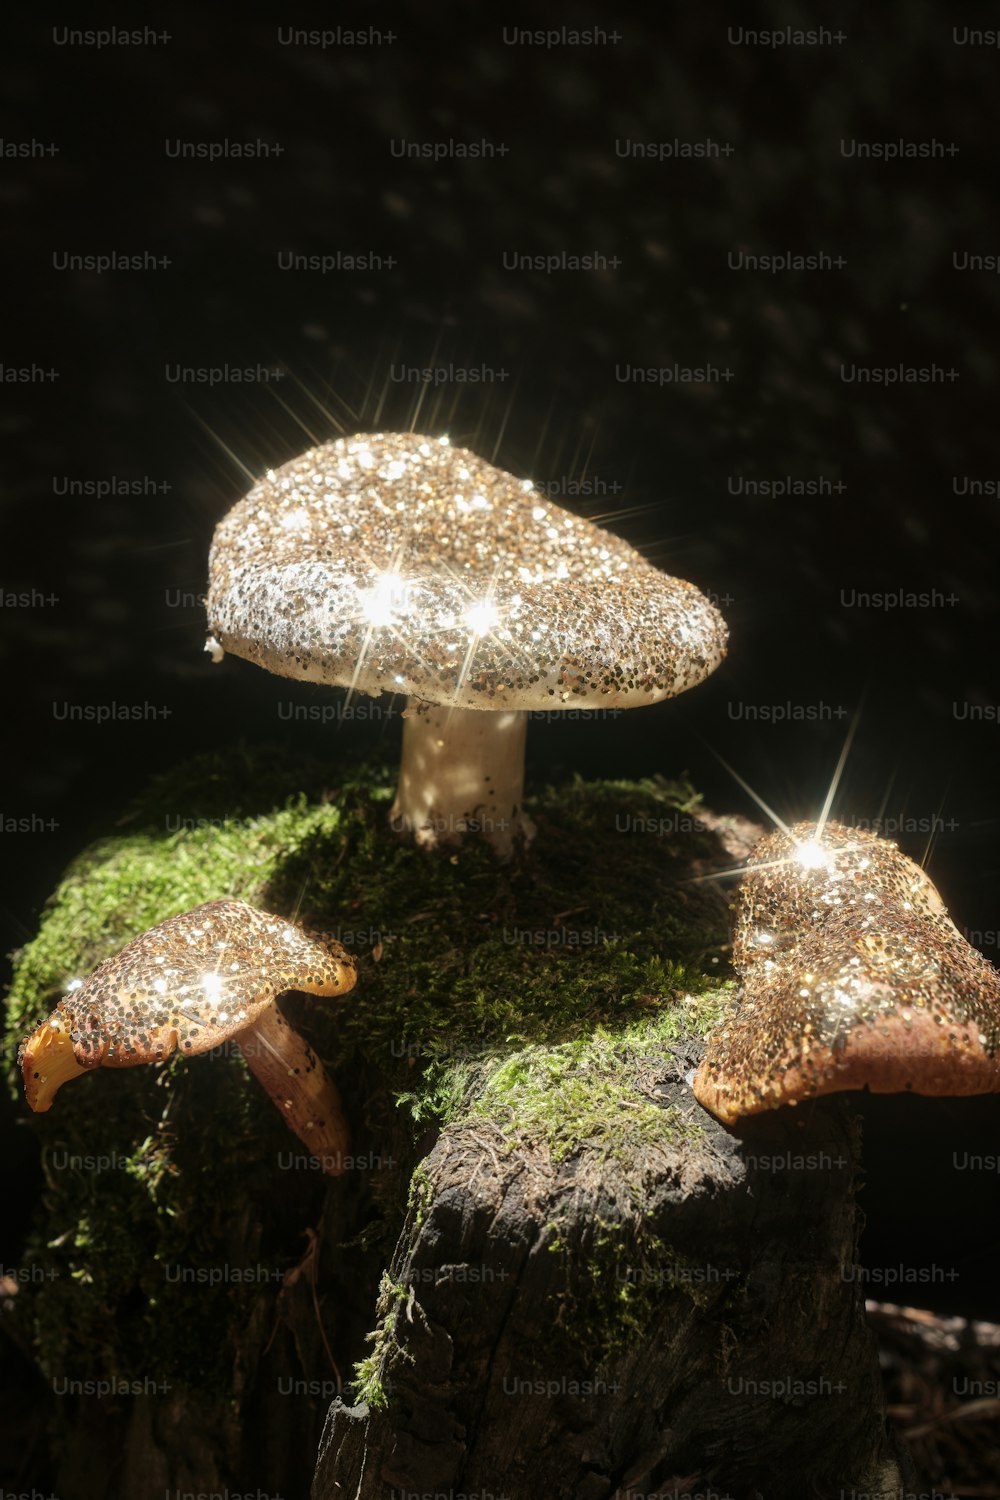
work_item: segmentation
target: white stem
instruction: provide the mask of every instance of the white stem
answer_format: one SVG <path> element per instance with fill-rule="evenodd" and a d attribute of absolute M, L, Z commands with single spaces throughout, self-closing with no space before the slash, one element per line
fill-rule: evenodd
<path fill-rule="evenodd" d="M 273 1003 L 263 1013 L 254 1025 L 239 1033 L 234 1039 L 249 1066 L 293 1130 L 330 1175 L 340 1175 L 345 1169 L 344 1158 L 349 1150 L 350 1134 L 338 1089 L 304 1038 L 289 1023 Z"/>
<path fill-rule="evenodd" d="M 520 711 L 462 709 L 427 705 L 411 699 L 405 713 L 400 778 L 391 818 L 393 828 L 411 833 L 418 844 L 427 847 L 459 844 L 468 836 L 484 836 L 503 860 L 510 857 L 516 844 L 531 839 L 535 827 L 523 812 L 524 751 L 528 714 Z"/>

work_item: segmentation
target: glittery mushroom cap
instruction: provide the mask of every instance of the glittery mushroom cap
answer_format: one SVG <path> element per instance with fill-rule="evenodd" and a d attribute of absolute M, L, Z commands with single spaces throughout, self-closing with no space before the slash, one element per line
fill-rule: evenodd
<path fill-rule="evenodd" d="M 960 1095 L 1000 1091 L 1000 974 L 969 944 L 950 919 L 932 882 L 896 845 L 867 832 L 827 823 L 819 835 L 813 823 L 768 835 L 752 853 L 739 895 L 732 953 L 741 988 L 735 1011 L 710 1038 L 693 1086 L 699 1101 L 724 1122 L 822 1094 L 866 1088 L 873 1092 Z"/>
<path fill-rule="evenodd" d="M 390 432 L 326 442 L 265 475 L 216 527 L 209 563 L 208 618 L 213 654 L 221 647 L 281 675 L 379 693 L 389 691 L 460 708 L 539 709 L 599 700 L 627 708 L 673 696 L 705 679 L 725 655 L 727 632 L 722 617 L 694 585 L 662 573 L 622 540 L 551 503 L 533 487 L 445 440 Z"/>
<path fill-rule="evenodd" d="M 280 993 L 295 989 L 322 996 L 342 995 L 355 985 L 354 963 L 338 944 L 318 938 L 286 920 L 235 900 L 216 900 L 171 918 L 135 938 L 118 954 L 102 963 L 85 982 L 76 981 L 50 1017 L 22 1045 L 19 1055 L 29 1107 L 47 1111 L 61 1082 L 98 1066 L 124 1067 L 161 1060 L 177 1049 L 195 1056 L 254 1027 Z"/>

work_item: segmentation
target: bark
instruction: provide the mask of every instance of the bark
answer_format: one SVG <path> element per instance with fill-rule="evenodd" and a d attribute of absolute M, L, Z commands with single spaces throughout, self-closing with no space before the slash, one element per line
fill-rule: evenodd
<path fill-rule="evenodd" d="M 851 1276 L 860 1224 L 854 1198 L 861 1133 L 848 1103 L 827 1100 L 807 1111 L 750 1121 L 739 1137 L 710 1122 L 703 1138 L 674 1145 L 655 1163 L 597 1161 L 585 1154 L 555 1164 L 544 1151 L 509 1153 L 498 1129 L 466 1125 L 445 1131 L 425 1163 L 433 1194 L 428 1207 L 411 1209 L 389 1271 L 398 1288 L 382 1364 L 389 1409 L 332 1405 L 322 1438 L 312 1500 L 504 1495 L 510 1500 L 636 1500 L 688 1492 L 779 1500 L 896 1490 L 900 1477 L 886 1459 L 883 1404 L 874 1339 L 865 1322 L 863 1291 Z M 638 1324 L 600 1365 L 580 1310 L 593 1300 L 596 1266 L 598 1293 L 631 1281 L 652 1290 Z M 655 1097 L 692 1109 L 683 1075 L 691 1059 L 683 1054 L 635 1081 Z M 616 1260 L 606 1252 L 618 1233 L 624 1246 L 659 1241 L 656 1257 L 625 1248 Z M 641 1239 L 635 1239 L 637 1194 L 642 1206 Z"/>

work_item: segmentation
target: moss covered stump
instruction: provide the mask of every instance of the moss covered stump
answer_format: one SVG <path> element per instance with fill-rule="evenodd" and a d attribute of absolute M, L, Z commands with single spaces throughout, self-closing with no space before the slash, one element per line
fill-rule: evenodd
<path fill-rule="evenodd" d="M 421 1180 L 383 1287 L 365 1403 L 334 1402 L 322 1439 L 313 1500 L 506 1495 L 513 1500 L 665 1500 L 694 1495 L 769 1500 L 897 1494 L 898 1476 L 884 1458 L 879 1371 L 862 1299 L 843 1283 L 842 1267 L 852 1261 L 857 1228 L 852 1193 L 859 1142 L 855 1120 L 842 1108 L 823 1109 L 806 1127 L 786 1117 L 760 1125 L 742 1142 L 717 1128 L 681 1131 L 654 1144 L 639 1137 L 610 1157 L 593 1141 L 564 1156 L 518 1130 L 516 1093 L 509 1116 L 448 1126 L 421 1168 Z M 635 1089 L 684 1114 L 679 1051 L 629 1058 L 625 1070 Z"/>
<path fill-rule="evenodd" d="M 483 844 L 433 857 L 402 844 L 387 828 L 393 774 L 380 764 L 326 771 L 262 752 L 204 758 L 159 781 L 108 837 L 84 852 L 68 871 L 19 961 L 8 1007 L 8 1059 L 66 988 L 140 932 L 207 899 L 236 896 L 330 934 L 359 956 L 358 988 L 334 1003 L 288 995 L 282 1005 L 338 1080 L 355 1133 L 348 1173 L 324 1176 L 232 1052 L 90 1075 L 62 1089 L 50 1113 L 29 1120 L 39 1142 L 39 1182 L 10 1318 L 46 1382 L 56 1491 L 87 1500 L 227 1489 L 303 1498 L 325 1499 L 419 1493 L 623 1497 L 711 1483 L 719 1493 L 799 1496 L 801 1477 L 873 1490 L 883 1443 L 877 1369 L 856 1286 L 840 1274 L 854 1260 L 857 1134 L 842 1104 L 757 1122 L 738 1140 L 695 1105 L 685 1078 L 732 993 L 726 975 L 729 884 L 698 878 L 738 864 L 755 830 L 706 812 L 689 786 L 661 781 L 570 783 L 532 802 L 538 838 L 520 860 L 502 868 Z M 783 1452 L 789 1485 L 774 1477 Z"/>

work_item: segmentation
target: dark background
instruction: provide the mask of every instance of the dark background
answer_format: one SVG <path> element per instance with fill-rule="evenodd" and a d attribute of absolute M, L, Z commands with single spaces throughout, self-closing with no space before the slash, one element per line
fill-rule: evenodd
<path fill-rule="evenodd" d="M 3 383 L 3 591 L 57 596 L 57 603 L 2 607 L 3 818 L 34 818 L 33 833 L 3 832 L 2 948 L 24 942 L 66 859 L 109 824 L 149 776 L 192 753 L 245 738 L 341 758 L 399 727 L 278 722 L 277 700 L 326 701 L 231 658 L 215 669 L 202 652 L 206 556 L 214 524 L 260 471 L 327 437 L 378 427 L 446 432 L 516 473 L 565 488 L 586 479 L 592 493 L 563 499 L 717 597 L 732 629 L 730 658 L 709 682 L 677 702 L 593 724 L 533 724 L 528 769 L 533 787 L 571 771 L 623 777 L 688 770 L 715 808 L 756 813 L 714 750 L 786 818 L 816 817 L 852 721 L 858 724 L 833 812 L 845 822 L 911 818 L 898 840 L 936 879 L 955 918 L 995 960 L 1000 866 L 999 723 L 956 717 L 968 704 L 997 705 L 996 495 L 957 494 L 970 481 L 997 480 L 997 276 L 953 268 L 953 255 L 1000 252 L 995 196 L 999 49 L 956 43 L 946 7 L 838 8 L 842 43 L 778 48 L 733 44 L 730 28 L 819 24 L 796 7 L 668 7 L 656 30 L 632 8 L 607 14 L 578 7 L 564 22 L 620 35 L 593 46 L 507 46 L 503 28 L 565 23 L 452 6 L 222 20 L 174 6 L 154 22 L 171 40 L 146 47 L 57 45 L 58 19 L 40 14 L 3 48 L 4 141 L 54 143 L 59 154 L 0 161 L 5 289 L 0 363 L 58 370 L 57 380 Z M 928 1189 L 913 1131 L 889 1125 L 870 1153 L 879 1183 L 904 1185 L 890 1212 L 869 1192 L 873 1256 L 913 1264 L 934 1254 L 965 1269 L 941 1297 L 980 1312 L 989 1305 L 996 1188 L 977 1179 L 969 1204 L 942 1204 L 957 1182 L 944 1161 Z M 396 38 L 376 46 L 280 46 L 278 26 L 375 25 Z M 53 257 L 114 252 L 168 257 L 169 267 L 98 275 L 56 270 Z M 844 268 L 776 274 L 729 268 L 738 252 L 842 255 Z M 843 381 L 841 365 L 955 369 L 956 379 L 886 388 Z M 168 365 L 280 368 L 279 381 L 209 386 L 167 380 Z M 503 256 L 562 252 L 620 259 L 605 271 L 508 272 Z M 619 367 L 677 365 L 732 370 L 732 379 L 644 386 L 615 378 Z M 508 374 L 492 384 L 426 386 L 393 378 L 401 366 L 483 367 Z M 279 270 L 278 254 L 381 255 L 383 269 L 326 274 Z M 173 159 L 164 144 L 263 141 L 282 154 L 211 162 Z M 955 144 L 938 159 L 885 161 L 844 156 L 841 141 Z M 392 143 L 453 141 L 508 148 L 491 159 L 399 160 Z M 57 719 L 64 704 L 165 707 L 167 718 L 100 725 Z M 714 159 L 635 160 L 620 144 L 707 141 L 735 149 Z M 954 602 L 888 611 L 844 607 L 854 589 L 955 595 Z M 12 1181 L 32 1190 L 33 1150 L 10 1116 Z M 787 478 L 819 482 L 820 494 L 752 497 L 743 485 Z M 939 1149 L 974 1138 L 963 1114 L 920 1127 Z M 821 706 L 821 721 L 755 722 L 757 705 Z M 127 495 L 57 494 L 71 480 L 150 489 Z M 974 1139 L 997 1150 L 992 1100 Z M 16 1260 L 19 1216 L 11 1215 L 4 1261 Z"/>

